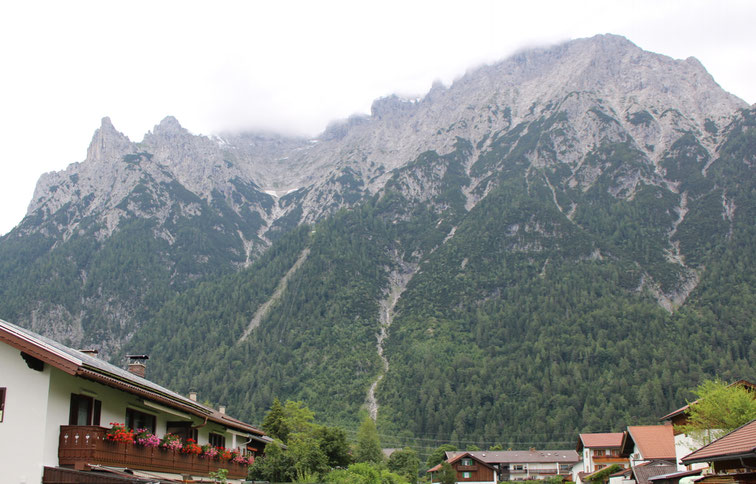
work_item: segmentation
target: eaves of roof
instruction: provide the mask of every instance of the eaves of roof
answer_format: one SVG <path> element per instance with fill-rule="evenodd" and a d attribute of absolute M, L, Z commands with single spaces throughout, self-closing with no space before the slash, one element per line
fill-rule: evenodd
<path fill-rule="evenodd" d="M 685 456 L 681 460 L 684 465 L 701 462 L 710 462 L 735 459 L 743 457 L 751 458 L 756 457 L 756 420 L 752 420 L 718 439 Z"/>
<path fill-rule="evenodd" d="M 225 426 L 264 438 L 265 433 L 251 425 L 209 408 L 181 395 L 102 360 L 84 354 L 59 343 L 0 319 L 0 341 L 68 374 L 88 379 L 168 406 Z"/>

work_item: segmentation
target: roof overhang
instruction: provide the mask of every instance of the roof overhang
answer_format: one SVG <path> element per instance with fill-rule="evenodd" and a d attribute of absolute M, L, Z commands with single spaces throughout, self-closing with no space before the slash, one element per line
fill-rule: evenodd
<path fill-rule="evenodd" d="M 681 459 L 681 462 L 686 465 L 696 463 L 725 461 L 745 459 L 756 459 L 756 447 L 747 452 L 742 452 L 712 456 L 703 456 L 698 458 L 686 459 L 685 457 Z"/>

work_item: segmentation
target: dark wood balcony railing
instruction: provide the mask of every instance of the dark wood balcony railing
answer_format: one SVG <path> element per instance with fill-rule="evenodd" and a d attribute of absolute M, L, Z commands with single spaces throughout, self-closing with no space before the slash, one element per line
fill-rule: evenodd
<path fill-rule="evenodd" d="M 628 457 L 624 457 L 613 455 L 606 455 L 602 456 L 593 456 L 593 463 L 625 463 L 629 462 Z"/>
<path fill-rule="evenodd" d="M 92 465 L 100 465 L 129 468 L 135 470 L 139 470 L 201 476 L 207 476 L 221 468 L 227 469 L 229 478 L 247 478 L 247 466 L 229 461 L 221 461 L 159 448 L 149 448 L 127 443 L 119 443 L 106 440 L 107 429 L 99 426 L 61 426 L 58 456 L 60 466 L 83 470 L 87 469 Z"/>

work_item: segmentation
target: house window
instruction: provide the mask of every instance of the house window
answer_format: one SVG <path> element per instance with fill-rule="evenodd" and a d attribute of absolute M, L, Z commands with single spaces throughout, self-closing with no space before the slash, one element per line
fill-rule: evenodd
<path fill-rule="evenodd" d="M 572 466 L 569 464 L 560 464 L 560 471 L 564 472 L 566 471 L 570 471 Z"/>
<path fill-rule="evenodd" d="M 126 408 L 126 427 L 133 429 L 146 429 L 151 433 L 155 433 L 156 423 L 156 417 L 153 415 L 129 408 Z"/>
<path fill-rule="evenodd" d="M 3 422 L 4 416 L 4 409 L 6 392 L 6 388 L 2 387 L 1 389 L 0 387 L 0 423 Z"/>
<path fill-rule="evenodd" d="M 465 479 L 469 479 L 471 476 L 471 472 L 463 472 L 463 478 Z"/>
<path fill-rule="evenodd" d="M 209 444 L 215 447 L 225 447 L 225 436 L 222 435 L 217 433 L 210 433 L 209 436 Z"/>
<path fill-rule="evenodd" d="M 90 396 L 79 394 L 71 394 L 70 410 L 69 417 L 69 425 L 79 425 L 83 426 L 96 425 L 100 425 L 101 401 L 97 400 Z"/>
<path fill-rule="evenodd" d="M 619 454 L 619 449 L 614 449 L 611 451 L 611 455 L 614 456 L 618 456 Z"/>
<path fill-rule="evenodd" d="M 463 458 L 462 461 L 462 465 L 465 466 L 472 466 L 473 464 L 473 463 L 472 459 L 468 458 Z"/>
<path fill-rule="evenodd" d="M 512 470 L 515 471 L 523 471 L 524 469 L 524 464 L 515 464 L 512 466 Z"/>
<path fill-rule="evenodd" d="M 599 449 L 594 451 L 594 456 L 603 456 L 605 455 L 605 451 L 603 449 Z"/>
<path fill-rule="evenodd" d="M 191 422 L 183 421 L 167 421 L 166 433 L 174 434 L 178 436 L 185 441 L 190 438 L 197 441 L 198 435 L 198 430 L 191 427 Z"/>

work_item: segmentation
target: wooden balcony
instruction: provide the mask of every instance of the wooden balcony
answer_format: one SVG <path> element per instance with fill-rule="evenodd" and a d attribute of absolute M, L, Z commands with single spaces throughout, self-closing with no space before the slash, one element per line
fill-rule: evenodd
<path fill-rule="evenodd" d="M 628 463 L 629 461 L 628 457 L 614 456 L 610 456 L 604 455 L 606 456 L 593 456 L 593 462 L 596 463 L 606 464 L 619 463 Z"/>
<path fill-rule="evenodd" d="M 99 426 L 61 426 L 58 455 L 60 467 L 71 467 L 78 470 L 87 470 L 92 465 L 100 465 L 127 468 L 135 470 L 170 473 L 182 475 L 207 476 L 221 468 L 227 469 L 229 478 L 247 478 L 247 466 L 229 461 L 221 461 L 159 448 L 149 448 L 127 443 L 113 442 L 106 440 L 107 429 Z"/>

